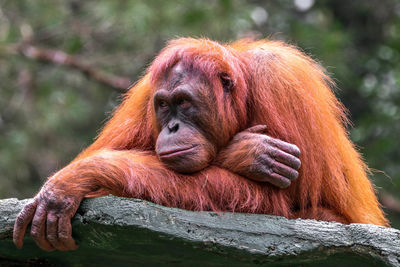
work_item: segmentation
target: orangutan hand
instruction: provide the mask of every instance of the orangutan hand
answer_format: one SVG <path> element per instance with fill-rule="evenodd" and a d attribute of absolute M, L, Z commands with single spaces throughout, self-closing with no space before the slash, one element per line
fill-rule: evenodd
<path fill-rule="evenodd" d="M 77 245 L 72 237 L 71 219 L 76 212 L 83 197 L 66 194 L 64 190 L 60 188 L 55 188 L 55 184 L 46 183 L 33 201 L 26 205 L 17 217 L 14 227 L 13 238 L 14 244 L 20 249 L 23 245 L 23 240 L 28 224 L 32 222 L 30 234 L 38 246 L 46 251 L 59 250 L 63 251 L 76 249 Z"/>
<path fill-rule="evenodd" d="M 247 129 L 235 135 L 231 141 L 225 149 L 221 150 L 217 158 L 217 164 L 233 172 L 253 180 L 263 182 L 268 182 L 280 188 L 287 188 L 291 183 L 299 175 L 298 171 L 301 165 L 299 148 L 295 145 L 271 137 L 265 134 L 267 127 L 264 125 L 258 125 Z"/>

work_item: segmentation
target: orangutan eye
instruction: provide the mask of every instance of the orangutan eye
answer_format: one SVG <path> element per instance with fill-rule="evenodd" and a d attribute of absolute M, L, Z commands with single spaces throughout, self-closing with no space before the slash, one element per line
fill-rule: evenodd
<path fill-rule="evenodd" d="M 177 105 L 182 108 L 186 108 L 190 107 L 191 104 L 190 101 L 189 101 L 185 99 L 180 99 L 179 101 L 178 99 Z"/>
<path fill-rule="evenodd" d="M 225 92 L 231 92 L 233 87 L 233 82 L 230 76 L 226 73 L 221 73 L 219 76 L 220 80 Z"/>
<path fill-rule="evenodd" d="M 159 100 L 158 106 L 161 108 L 166 108 L 168 105 L 166 101 L 162 100 L 160 102 Z"/>

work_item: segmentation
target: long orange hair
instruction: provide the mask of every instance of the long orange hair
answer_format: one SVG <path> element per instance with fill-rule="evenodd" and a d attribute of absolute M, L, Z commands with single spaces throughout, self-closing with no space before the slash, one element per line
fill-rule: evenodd
<path fill-rule="evenodd" d="M 211 165 L 206 177 L 200 172 L 189 177 L 171 172 L 167 174 L 169 183 L 182 183 L 179 179 L 186 179 L 188 192 L 168 192 L 168 198 L 161 195 L 165 193 L 159 185 L 146 184 L 152 193 L 148 198 L 161 204 L 199 210 L 231 210 L 282 215 L 289 218 L 304 217 L 311 212 L 317 214 L 319 207 L 334 210 L 349 222 L 368 223 L 383 225 L 388 225 L 375 195 L 373 187 L 367 176 L 368 169 L 350 140 L 345 127 L 348 123 L 345 109 L 332 92 L 334 84 L 320 65 L 294 47 L 281 42 L 264 40 L 258 41 L 244 40 L 224 45 L 205 39 L 182 38 L 171 42 L 158 56 L 142 79 L 126 94 L 124 101 L 104 128 L 93 145 L 81 154 L 77 159 L 88 156 L 94 151 L 105 148 L 117 150 L 137 149 L 143 151 L 154 151 L 154 141 L 158 133 L 153 127 L 154 115 L 152 104 L 155 77 L 161 75 L 177 61 L 184 60 L 194 62 L 212 82 L 216 73 L 225 72 L 232 76 L 235 83 L 234 101 L 228 109 L 222 110 L 223 104 L 216 105 L 215 114 L 223 114 L 225 124 L 220 127 L 231 136 L 240 130 L 253 125 L 263 124 L 267 125 L 269 135 L 297 145 L 302 152 L 301 157 L 302 164 L 299 177 L 288 189 L 280 190 L 268 184 L 260 184 L 219 170 Z M 191 197 L 192 206 L 178 204 Z M 156 169 L 160 164 L 153 162 Z"/>

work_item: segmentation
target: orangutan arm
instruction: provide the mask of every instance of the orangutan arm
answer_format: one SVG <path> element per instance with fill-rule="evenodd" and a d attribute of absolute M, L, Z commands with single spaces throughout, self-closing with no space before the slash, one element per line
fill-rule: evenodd
<path fill-rule="evenodd" d="M 48 251 L 55 250 L 71 250 L 77 247 L 72 237 L 71 220 L 78 208 L 80 203 L 84 197 L 92 197 L 113 194 L 118 196 L 139 197 L 144 198 L 149 195 L 155 198 L 161 198 L 158 202 L 162 203 L 167 191 L 177 190 L 180 188 L 173 188 L 171 180 L 175 178 L 173 172 L 163 167 L 155 155 L 148 152 L 100 150 L 91 156 L 81 159 L 70 164 L 49 178 L 40 191 L 34 198 L 32 202 L 25 206 L 17 218 L 14 228 L 14 242 L 17 247 L 22 247 L 24 237 L 28 224 L 32 221 L 31 235 L 40 248 Z"/>

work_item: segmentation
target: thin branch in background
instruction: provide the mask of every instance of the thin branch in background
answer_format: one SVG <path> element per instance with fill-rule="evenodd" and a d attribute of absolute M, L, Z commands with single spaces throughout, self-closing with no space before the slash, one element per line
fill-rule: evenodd
<path fill-rule="evenodd" d="M 41 48 L 28 44 L 19 44 L 11 47 L 12 51 L 31 59 L 43 61 L 67 66 L 78 70 L 97 81 L 120 91 L 125 91 L 129 88 L 132 83 L 131 80 L 125 77 L 118 76 L 106 73 L 91 66 L 77 57 L 68 54 L 62 51 L 58 50 L 54 50 Z"/>

